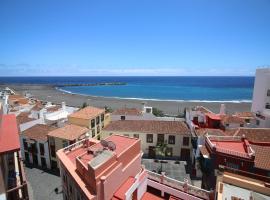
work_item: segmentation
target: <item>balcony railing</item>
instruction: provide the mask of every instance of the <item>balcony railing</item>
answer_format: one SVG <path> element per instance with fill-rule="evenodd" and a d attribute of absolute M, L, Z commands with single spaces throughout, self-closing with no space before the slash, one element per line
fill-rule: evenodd
<path fill-rule="evenodd" d="M 163 184 L 165 185 L 181 191 L 197 197 L 199 197 L 208 200 L 210 199 L 211 192 L 197 187 L 187 183 L 188 182 L 182 182 L 168 177 L 164 175 L 162 175 L 149 171 L 147 171 L 149 179 Z"/>
<path fill-rule="evenodd" d="M 78 147 L 82 146 L 85 142 L 87 139 L 88 141 L 88 138 L 84 138 L 86 139 L 83 139 L 75 143 L 68 146 L 63 149 L 65 153 L 70 151 Z"/>

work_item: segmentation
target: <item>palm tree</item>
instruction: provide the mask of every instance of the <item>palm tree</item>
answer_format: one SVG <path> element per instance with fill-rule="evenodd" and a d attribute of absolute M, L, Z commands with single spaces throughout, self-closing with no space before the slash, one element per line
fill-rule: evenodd
<path fill-rule="evenodd" d="M 166 155 L 167 150 L 168 146 L 166 140 L 163 142 L 159 142 L 155 148 L 156 154 L 158 159 L 160 159 L 159 162 L 161 163 L 161 167 L 159 171 L 160 174 L 163 170 L 162 167 L 162 161 Z"/>

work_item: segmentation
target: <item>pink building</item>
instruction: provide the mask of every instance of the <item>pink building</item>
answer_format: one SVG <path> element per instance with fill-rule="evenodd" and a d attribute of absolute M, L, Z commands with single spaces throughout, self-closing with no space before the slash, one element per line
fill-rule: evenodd
<path fill-rule="evenodd" d="M 94 139 L 88 139 L 82 140 L 65 148 L 58 151 L 57 155 L 59 159 L 59 163 L 63 187 L 64 200 L 69 199 L 96 199 L 107 200 L 111 199 L 115 200 L 138 199 L 180 199 L 194 200 L 203 199 L 214 199 L 211 192 L 189 185 L 188 183 L 180 182 L 162 175 L 147 171 L 141 164 L 141 158 L 142 154 L 140 140 L 136 138 L 131 138 L 124 136 L 116 135 L 112 135 L 101 142 Z"/>

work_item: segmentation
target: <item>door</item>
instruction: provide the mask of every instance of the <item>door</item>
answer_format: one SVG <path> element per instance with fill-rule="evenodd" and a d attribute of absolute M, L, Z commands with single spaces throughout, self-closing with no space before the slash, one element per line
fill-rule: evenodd
<path fill-rule="evenodd" d="M 25 152 L 25 161 L 28 165 L 30 160 L 29 157 L 29 153 L 27 152 Z"/>
<path fill-rule="evenodd" d="M 41 162 L 42 168 L 47 168 L 46 159 L 43 157 L 41 157 Z"/>
<path fill-rule="evenodd" d="M 32 153 L 33 157 L 33 163 L 34 165 L 38 165 L 38 159 L 37 155 L 33 154 Z"/>
<path fill-rule="evenodd" d="M 153 146 L 149 146 L 149 153 L 148 154 L 149 158 L 155 158 L 156 154 L 155 151 L 155 147 Z"/>
<path fill-rule="evenodd" d="M 190 160 L 190 149 L 183 149 L 182 147 L 181 152 L 181 160 L 188 161 Z"/>

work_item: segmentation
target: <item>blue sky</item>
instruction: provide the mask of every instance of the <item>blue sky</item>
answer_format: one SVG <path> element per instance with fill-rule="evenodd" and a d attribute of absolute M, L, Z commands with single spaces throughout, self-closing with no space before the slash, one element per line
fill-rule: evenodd
<path fill-rule="evenodd" d="M 1 0 L 0 5 L 0 76 L 33 76 L 98 75 L 171 75 L 254 75 L 257 67 L 270 65 L 270 0 L 226 0 L 222 1 L 212 0 L 110 0 L 106 1 L 78 0 L 74 1 L 64 0 L 24 0 Z"/>

